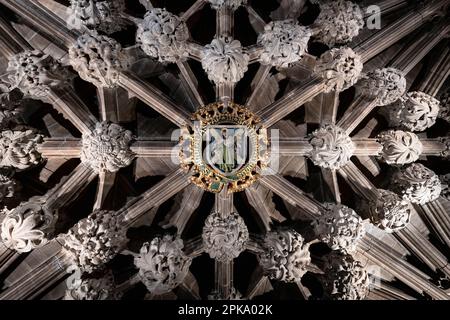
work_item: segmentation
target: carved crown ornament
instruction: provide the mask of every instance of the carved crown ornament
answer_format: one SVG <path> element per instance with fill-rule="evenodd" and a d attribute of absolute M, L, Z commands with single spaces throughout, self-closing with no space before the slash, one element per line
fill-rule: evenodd
<path fill-rule="evenodd" d="M 217 193 L 225 189 L 229 192 L 236 192 L 241 191 L 253 184 L 260 176 L 262 171 L 268 166 L 269 154 L 268 147 L 269 143 L 266 129 L 261 126 L 259 118 L 243 106 L 230 102 L 216 102 L 201 108 L 192 115 L 193 126 L 183 128 L 180 138 L 180 151 L 179 155 L 181 167 L 187 171 L 191 170 L 193 174 L 190 181 L 209 192 Z"/>

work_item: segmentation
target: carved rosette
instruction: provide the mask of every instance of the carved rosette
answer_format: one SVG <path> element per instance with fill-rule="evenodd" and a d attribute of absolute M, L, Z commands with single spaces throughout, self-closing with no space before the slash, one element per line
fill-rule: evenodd
<path fill-rule="evenodd" d="M 16 182 L 13 178 L 14 172 L 15 171 L 11 168 L 2 168 L 4 167 L 0 168 L 0 203 L 4 201 L 5 198 L 10 198 L 14 196 L 17 187 Z"/>
<path fill-rule="evenodd" d="M 42 160 L 41 155 L 37 150 L 38 146 L 42 141 L 43 139 L 42 135 L 38 134 L 33 130 L 29 129 L 30 130 L 18 131 L 8 130 L 0 132 L 0 167 L 12 167 L 19 171 L 27 169 L 39 164 Z"/>
<path fill-rule="evenodd" d="M 320 240 L 328 245 L 333 250 L 353 251 L 355 249 L 357 242 L 365 235 L 365 228 L 362 220 L 356 212 L 350 208 L 340 204 L 326 203 L 321 215 L 312 223 L 315 233 Z"/>
<path fill-rule="evenodd" d="M 410 131 L 423 131 L 434 125 L 438 116 L 440 108 L 440 101 L 431 96 L 422 92 L 408 92 L 408 93 L 391 106 L 387 106 L 384 111 L 385 112 L 391 126 L 396 127 L 400 127 Z"/>
<path fill-rule="evenodd" d="M 383 147 L 381 156 L 382 160 L 388 164 L 401 165 L 414 162 L 419 159 L 419 157 L 423 151 L 423 146 L 417 135 L 410 132 L 389 130 L 380 134 L 377 138 Z"/>
<path fill-rule="evenodd" d="M 228 7 L 234 10 L 235 10 L 242 5 L 245 5 L 247 2 L 247 0 L 207 0 L 210 4 L 213 9 L 217 10 L 222 8 L 223 7 Z"/>
<path fill-rule="evenodd" d="M 7 212 L 1 224 L 1 237 L 5 246 L 20 253 L 29 252 L 34 249 L 42 246 L 46 244 L 54 230 L 54 224 L 58 218 L 44 206 L 45 199 L 35 197 L 26 202 L 21 203 L 18 207 Z"/>
<path fill-rule="evenodd" d="M 406 227 L 410 220 L 411 212 L 411 208 L 409 203 L 393 192 L 386 190 L 379 189 L 379 195 L 376 201 L 369 201 L 367 209 L 369 213 L 371 222 L 380 229 L 390 233 L 400 230 Z"/>
<path fill-rule="evenodd" d="M 355 37 L 359 34 L 360 30 L 364 27 L 364 20 L 363 13 L 359 6 L 353 2 L 342 0 L 338 0 L 336 1 L 330 1 L 320 4 L 320 13 L 314 24 L 318 26 L 318 31 L 315 36 L 322 42 L 331 47 L 336 45 L 350 42 Z"/>
<path fill-rule="evenodd" d="M 237 40 L 228 37 L 216 38 L 209 44 L 204 47 L 202 58 L 202 65 L 210 80 L 214 82 L 216 85 L 221 84 L 233 84 L 239 81 L 244 75 L 248 68 L 249 56 L 243 52 L 242 44 Z"/>
<path fill-rule="evenodd" d="M 100 278 L 87 278 L 83 279 L 79 278 L 75 278 L 72 282 L 68 284 L 68 287 L 65 293 L 64 300 L 117 300 L 119 296 L 116 291 L 116 287 L 115 285 L 113 276 L 111 272 L 108 272 L 104 277 Z"/>
<path fill-rule="evenodd" d="M 135 258 L 134 263 L 139 270 L 138 276 L 149 292 L 156 295 L 163 294 L 171 291 L 181 284 L 188 273 L 192 260 L 190 257 L 186 256 L 182 249 L 184 245 L 182 240 L 166 234 L 163 238 L 155 238 L 149 243 L 144 243 L 139 253 Z"/>
<path fill-rule="evenodd" d="M 325 258 L 324 269 L 325 274 L 322 278 L 325 293 L 325 297 L 334 300 L 363 300 L 369 292 L 370 280 L 367 272 L 360 262 L 356 260 L 349 254 L 333 251 Z"/>
<path fill-rule="evenodd" d="M 14 129 L 21 121 L 21 115 L 23 111 L 22 104 L 22 99 L 23 95 L 20 91 L 16 89 L 9 92 L 0 93 L 0 130 L 9 129 Z"/>
<path fill-rule="evenodd" d="M 346 132 L 342 129 L 334 125 L 326 125 L 312 133 L 309 142 L 312 146 L 312 150 L 309 157 L 315 165 L 325 168 L 333 169 L 337 169 L 345 165 L 353 155 L 355 148 L 354 144 Z"/>
<path fill-rule="evenodd" d="M 435 200 L 440 196 L 441 190 L 441 183 L 438 176 L 433 171 L 418 163 L 414 163 L 404 168 L 403 168 L 394 175 L 392 183 L 392 190 L 399 194 L 407 201 L 418 204 L 424 204 Z"/>
<path fill-rule="evenodd" d="M 69 85 L 73 77 L 72 73 L 49 55 L 37 50 L 31 51 L 24 51 L 11 57 L 9 61 L 7 71 L 10 73 L 8 78 L 12 88 L 18 88 L 27 96 L 37 99 L 44 99 L 52 88 L 58 88 Z"/>
<path fill-rule="evenodd" d="M 340 92 L 352 87 L 359 79 L 363 68 L 361 57 L 350 48 L 346 47 L 342 47 L 340 48 L 334 48 L 324 53 L 317 62 L 315 69 L 315 74 L 322 77 L 325 80 L 326 84 L 325 92 L 337 91 Z"/>
<path fill-rule="evenodd" d="M 303 238 L 300 234 L 293 230 L 278 230 L 267 233 L 263 244 L 264 252 L 259 255 L 259 262 L 262 267 L 269 278 L 285 282 L 298 282 L 307 271 L 307 266 L 310 264 L 311 260 L 309 249 L 309 244 L 305 243 Z"/>
<path fill-rule="evenodd" d="M 146 54 L 155 59 L 163 63 L 174 62 L 185 60 L 188 56 L 188 52 L 186 42 L 189 38 L 189 32 L 185 22 L 175 15 L 169 12 L 165 9 L 153 8 L 145 15 L 143 20 L 138 25 L 136 40 Z"/>
<path fill-rule="evenodd" d="M 76 43 L 69 48 L 69 52 L 70 62 L 72 66 L 78 73 L 80 77 L 84 80 L 92 83 L 98 87 L 106 87 L 115 88 L 118 82 L 120 72 L 128 68 L 129 64 L 129 59 L 123 51 L 121 45 L 115 40 L 106 36 L 100 35 L 95 32 L 81 35 L 78 39 Z"/>
<path fill-rule="evenodd" d="M 116 124 L 105 122 L 97 123 L 95 128 L 92 132 L 83 134 L 82 139 L 82 143 L 81 162 L 90 167 L 97 172 L 102 172 L 106 171 L 111 172 L 116 172 L 122 168 L 130 165 L 134 158 L 134 155 L 131 151 L 129 145 L 133 138 L 131 131 L 123 129 L 122 127 Z"/>
<path fill-rule="evenodd" d="M 202 235 L 205 253 L 208 253 L 211 258 L 220 261 L 230 261 L 239 256 L 245 249 L 245 245 L 249 238 L 249 233 L 244 221 L 237 213 L 232 213 L 223 217 L 220 213 L 214 212 L 206 219 Z"/>
<path fill-rule="evenodd" d="M 448 122 L 450 122 L 450 88 L 441 95 L 440 102 L 440 108 L 439 112 L 438 117 Z"/>
<path fill-rule="evenodd" d="M 108 34 L 111 34 L 121 30 L 126 24 L 124 20 L 121 16 L 125 9 L 125 4 L 124 0 L 70 0 L 71 5 L 67 10 L 68 17 L 67 21 L 68 27 L 80 30 L 84 27 L 90 29 L 94 29 L 102 31 Z"/>
<path fill-rule="evenodd" d="M 439 178 L 441 182 L 441 192 L 440 196 L 444 198 L 449 201 L 450 201 L 450 174 L 445 174 L 447 175 L 443 175 L 439 176 Z"/>
<path fill-rule="evenodd" d="M 84 272 L 91 273 L 100 268 L 106 263 L 110 261 L 121 249 L 122 245 L 126 242 L 126 229 L 123 225 L 120 217 L 117 212 L 100 210 L 96 210 L 87 217 L 78 222 L 64 237 L 64 247 L 65 251 L 72 259 L 74 264 L 80 268 Z"/>
<path fill-rule="evenodd" d="M 260 60 L 261 64 L 274 66 L 278 68 L 286 68 L 290 65 L 300 60 L 307 50 L 308 46 L 308 42 L 311 36 L 311 32 L 309 28 L 300 25 L 293 20 L 289 19 L 288 20 L 278 21 L 273 21 L 266 25 L 262 34 L 260 34 L 257 41 L 259 45 L 263 47 L 263 50 L 260 56 Z"/>
<path fill-rule="evenodd" d="M 406 80 L 402 71 L 394 68 L 384 68 L 382 69 L 377 69 L 363 76 L 356 86 L 357 90 L 362 94 L 375 99 L 378 106 L 386 106 L 393 103 L 402 97 L 406 91 Z"/>

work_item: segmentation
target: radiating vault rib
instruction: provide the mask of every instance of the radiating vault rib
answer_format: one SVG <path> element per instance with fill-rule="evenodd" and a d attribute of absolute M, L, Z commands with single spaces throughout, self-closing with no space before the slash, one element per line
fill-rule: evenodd
<path fill-rule="evenodd" d="M 321 171 L 323 179 L 333 195 L 334 199 L 335 199 L 336 203 L 341 203 L 341 197 L 336 170 L 332 170 L 324 168 L 321 168 Z"/>
<path fill-rule="evenodd" d="M 37 0 L 38 3 L 39 1 L 39 6 L 43 7 L 47 10 L 53 13 L 61 19 L 65 21 L 65 20 L 69 18 L 70 13 L 67 11 L 68 7 L 63 4 L 60 3 L 55 0 Z"/>
<path fill-rule="evenodd" d="M 436 97 L 442 87 L 447 79 L 450 75 L 450 47 L 448 41 L 444 41 L 438 53 L 431 62 L 431 66 L 430 66 L 428 71 L 424 77 L 417 86 L 417 91 L 420 91 L 430 95 Z"/>
<path fill-rule="evenodd" d="M 118 88 L 113 88 L 97 87 L 97 93 L 99 104 L 99 112 L 101 121 L 108 121 L 117 123 L 119 119 L 118 112 L 119 105 L 118 104 L 118 91 L 117 93 Z"/>
<path fill-rule="evenodd" d="M 281 156 L 306 156 L 310 155 L 312 148 L 307 138 L 297 138 L 293 139 L 283 138 L 279 142 L 279 148 L 273 152 Z M 352 140 L 355 148 L 353 154 L 355 156 L 379 156 L 382 154 L 383 146 L 376 138 L 362 138 L 354 137 Z M 423 138 L 425 139 L 420 139 L 423 149 L 421 156 L 436 156 L 441 157 L 445 151 L 446 147 L 441 138 Z"/>
<path fill-rule="evenodd" d="M 379 194 L 378 190 L 366 176 L 358 169 L 354 163 L 350 161 L 348 164 L 338 170 L 338 173 L 343 177 L 353 190 L 359 194 L 363 198 L 370 200 L 375 200 L 378 198 Z"/>
<path fill-rule="evenodd" d="M 245 193 L 248 200 L 251 206 L 255 209 L 256 213 L 260 219 L 264 230 L 269 231 L 271 228 L 272 219 L 276 221 L 281 223 L 286 220 L 278 211 L 275 206 L 272 199 L 273 195 L 272 191 L 269 190 L 257 182 L 248 188 L 245 189 Z"/>
<path fill-rule="evenodd" d="M 416 205 L 415 207 L 417 211 L 422 218 L 438 237 L 445 244 L 450 247 L 450 216 L 447 211 L 442 204 L 441 201 L 446 201 L 438 199 L 434 201 L 427 203 L 423 205 Z"/>
<path fill-rule="evenodd" d="M 192 41 L 188 41 L 186 45 L 187 45 L 187 49 L 189 53 L 189 57 L 196 61 L 201 62 L 201 61 L 203 54 L 203 46 L 202 46 L 199 44 Z"/>
<path fill-rule="evenodd" d="M 80 139 L 72 138 L 45 138 L 43 143 L 38 145 L 38 150 L 44 158 L 48 159 L 63 158 L 79 158 L 81 155 L 82 144 Z"/>
<path fill-rule="evenodd" d="M 138 138 L 137 137 L 137 140 L 131 144 L 130 148 L 133 153 L 139 158 L 172 158 L 177 159 L 178 153 L 177 142 L 171 141 L 146 140 Z"/>
<path fill-rule="evenodd" d="M 39 29 L 49 36 L 51 36 L 54 41 L 60 42 L 67 47 L 74 42 L 75 42 L 79 34 L 76 30 L 70 30 L 67 28 L 67 24 L 58 17 L 40 5 L 26 0 L 0 0 L 0 2 L 23 18 L 32 25 L 37 25 Z"/>
<path fill-rule="evenodd" d="M 69 138 L 62 137 L 60 138 L 56 137 L 54 138 L 45 138 L 43 143 L 38 145 L 38 150 L 44 158 L 50 159 L 61 158 L 78 158 L 81 156 L 82 146 L 82 142 L 80 139 L 68 137 Z M 176 159 L 178 149 L 177 148 L 177 143 L 170 141 L 146 140 L 137 138 L 130 146 L 131 151 L 139 158 L 169 158 L 173 157 Z"/>
<path fill-rule="evenodd" d="M 72 88 L 63 88 L 61 89 L 53 89 L 48 92 L 48 99 L 55 109 L 62 114 L 82 133 L 87 133 L 94 129 L 96 124 L 97 120 L 85 105 L 82 100 L 78 97 Z"/>
<path fill-rule="evenodd" d="M 271 190 L 278 195 L 293 205 L 297 206 L 301 210 L 303 211 L 311 217 L 317 217 L 320 213 L 321 204 L 315 200 L 308 197 L 298 188 L 283 177 L 277 174 L 272 175 L 266 175 L 260 178 L 260 182 L 262 185 Z"/>
<path fill-rule="evenodd" d="M 371 289 L 369 295 L 366 299 L 369 300 L 416 300 L 416 299 L 407 294 L 402 291 L 395 288 L 384 281 L 380 280 L 378 282 L 375 287 Z"/>
<path fill-rule="evenodd" d="M 332 92 L 328 93 L 323 93 L 322 96 L 322 105 L 320 117 L 320 122 L 322 125 L 327 124 L 335 124 L 339 105 L 339 93 L 337 92 Z"/>
<path fill-rule="evenodd" d="M 257 115 L 260 116 L 265 126 L 270 127 L 294 111 L 305 103 L 313 98 L 320 93 L 324 91 L 325 87 L 324 81 L 319 76 L 314 76 L 302 83 L 295 89 L 288 93 L 278 100 L 257 111 Z"/>
<path fill-rule="evenodd" d="M 233 260 L 229 261 L 221 261 L 215 260 L 215 290 L 214 294 L 220 299 L 229 300 L 234 289 L 233 284 L 233 272 L 234 262 Z"/>
<path fill-rule="evenodd" d="M 215 194 L 215 198 L 214 211 L 219 213 L 224 218 L 229 215 L 235 212 L 233 201 L 233 199 L 234 195 L 232 193 L 228 193 L 226 189 L 224 189 L 219 193 Z"/>
<path fill-rule="evenodd" d="M 366 257 L 372 262 L 380 266 L 410 287 L 419 293 L 427 293 L 434 299 L 443 300 L 447 300 L 448 296 L 445 291 L 439 288 L 431 283 L 428 276 L 404 260 L 393 254 L 391 248 L 375 237 L 371 235 L 366 235 L 366 237 L 361 240 L 358 249 L 357 249 L 360 254 Z"/>
<path fill-rule="evenodd" d="M 254 30 L 257 34 L 259 34 L 263 32 L 266 25 L 266 23 L 264 20 L 251 6 L 247 5 L 245 8 L 249 16 L 249 19 Z"/>
<path fill-rule="evenodd" d="M 70 264 L 65 254 L 61 251 L 60 251 L 45 261 L 44 261 L 36 268 L 30 271 L 30 273 L 24 278 L 13 285 L 7 288 L 4 292 L 0 293 L 0 300 L 18 300 L 31 299 L 35 298 L 42 293 L 48 288 L 60 281 L 66 274 L 66 269 Z"/>
<path fill-rule="evenodd" d="M 56 210 L 66 205 L 70 202 L 74 200 L 75 197 L 79 195 L 79 193 L 89 185 L 91 181 L 95 178 L 97 174 L 90 168 L 80 163 L 72 172 L 71 174 L 63 178 L 58 185 L 51 189 L 47 194 L 43 196 L 46 199 L 45 206 L 51 210 Z"/>
<path fill-rule="evenodd" d="M 122 72 L 119 78 L 120 85 L 125 89 L 132 93 L 141 100 L 168 119 L 177 125 L 180 126 L 186 125 L 190 116 L 188 110 L 184 109 L 176 104 L 168 97 L 163 93 L 152 85 L 140 78 L 135 74 L 129 71 Z"/>
<path fill-rule="evenodd" d="M 22 51 L 27 50 L 32 50 L 32 46 L 19 35 L 0 15 L 0 51 L 5 57 L 9 58 L 15 54 Z"/>
<path fill-rule="evenodd" d="M 184 251 L 186 255 L 192 258 L 199 256 L 204 252 L 204 246 L 203 241 L 201 236 L 197 236 L 195 237 L 190 239 L 185 242 Z"/>
<path fill-rule="evenodd" d="M 197 104 L 197 108 L 198 107 L 205 105 L 204 101 L 198 90 L 198 84 L 197 80 L 190 67 L 188 62 L 184 61 L 176 62 L 180 72 L 180 78 L 186 90 L 188 95 L 193 102 Z"/>
<path fill-rule="evenodd" d="M 259 266 L 258 266 L 253 273 L 250 280 L 250 284 L 248 289 L 247 291 L 246 298 L 250 300 L 254 298 L 272 290 L 273 290 L 273 288 L 268 277 L 264 274 L 263 269 Z"/>
<path fill-rule="evenodd" d="M 251 88 L 252 92 L 249 98 L 247 99 L 246 106 L 254 110 L 259 106 L 252 105 L 254 104 L 254 99 L 258 97 L 263 86 L 264 82 L 266 82 L 270 72 L 271 68 L 271 66 L 265 65 L 261 65 L 258 70 L 251 84 Z"/>
<path fill-rule="evenodd" d="M 406 48 L 399 53 L 388 66 L 401 70 L 404 74 L 408 74 L 441 40 L 445 38 L 450 28 L 447 21 L 442 21 L 436 25 L 428 32 L 420 36 L 417 40 L 412 40 L 415 42 L 412 44 L 408 44 Z"/>
<path fill-rule="evenodd" d="M 97 187 L 96 195 L 96 199 L 93 207 L 93 211 L 98 210 L 104 209 L 104 206 L 106 198 L 111 190 L 113 188 L 116 177 L 116 173 L 114 172 L 100 172 L 99 175 L 99 179 Z"/>
<path fill-rule="evenodd" d="M 1 274 L 17 259 L 20 254 L 15 251 L 8 248 L 1 242 L 0 245 L 0 274 Z"/>
<path fill-rule="evenodd" d="M 431 1 L 422 7 L 411 10 L 406 14 L 391 24 L 381 29 L 372 36 L 360 43 L 356 45 L 353 49 L 361 55 L 363 62 L 366 62 L 386 49 L 421 26 L 426 22 L 434 17 L 438 14 L 444 12 L 449 3 L 445 0 L 438 0 L 436 1 Z"/>
<path fill-rule="evenodd" d="M 180 16 L 181 20 L 186 21 L 193 15 L 199 11 L 205 6 L 206 2 L 205 0 L 196 0 L 188 10 L 187 10 Z"/>
<path fill-rule="evenodd" d="M 375 98 L 369 98 L 363 95 L 359 95 L 352 103 L 346 111 L 342 118 L 338 121 L 337 126 L 341 128 L 346 131 L 346 133 L 350 135 L 356 128 L 369 114 L 377 106 L 377 102 Z"/>
<path fill-rule="evenodd" d="M 410 223 L 407 227 L 395 233 L 394 232 L 394 236 L 411 252 L 434 271 L 442 271 L 442 273 L 448 277 L 450 277 L 450 269 L 446 257 L 416 228 Z"/>
<path fill-rule="evenodd" d="M 410 2 L 407 0 L 383 0 L 381 1 L 368 1 L 366 2 L 372 3 L 380 8 L 380 10 L 381 14 L 386 15 L 392 12 L 400 9 L 407 6 Z M 367 18 L 374 14 L 374 12 L 370 10 L 365 10 L 365 18 Z M 369 4 L 365 5 L 368 9 L 369 5 Z"/>
<path fill-rule="evenodd" d="M 181 235 L 193 214 L 199 206 L 201 202 L 202 198 L 204 194 L 204 190 L 200 188 L 193 184 L 191 184 L 185 188 L 178 200 L 178 204 L 173 204 L 176 205 L 176 211 L 171 211 L 175 209 L 173 209 L 168 213 L 165 219 L 162 224 L 163 228 L 177 227 L 177 233 Z"/>
<path fill-rule="evenodd" d="M 128 202 L 124 207 L 119 210 L 119 214 L 123 216 L 124 222 L 127 226 L 131 226 L 136 221 L 154 207 L 160 205 L 187 186 L 190 182 L 190 174 L 186 173 L 182 170 L 178 169 L 158 183 L 150 189 L 134 199 Z"/>

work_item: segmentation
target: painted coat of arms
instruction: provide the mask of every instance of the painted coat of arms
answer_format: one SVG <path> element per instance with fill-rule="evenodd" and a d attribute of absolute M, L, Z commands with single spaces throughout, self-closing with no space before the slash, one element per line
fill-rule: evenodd
<path fill-rule="evenodd" d="M 248 139 L 247 129 L 245 126 L 237 125 L 211 125 L 206 130 L 206 145 L 204 154 L 205 162 L 207 163 L 216 170 L 227 176 L 236 174 L 247 162 L 248 146 L 249 146 Z"/>

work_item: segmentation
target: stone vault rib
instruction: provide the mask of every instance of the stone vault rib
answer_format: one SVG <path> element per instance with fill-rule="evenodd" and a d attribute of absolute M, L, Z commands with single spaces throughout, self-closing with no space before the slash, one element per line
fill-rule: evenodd
<path fill-rule="evenodd" d="M 442 9 L 447 3 L 443 0 L 439 0 L 421 8 L 400 18 L 399 20 L 382 29 L 361 43 L 353 47 L 354 51 L 361 56 L 362 62 L 366 62 L 376 55 L 389 47 L 393 44 L 418 28 Z M 258 112 L 267 127 L 271 126 L 323 91 L 325 90 L 325 82 L 319 77 L 312 77 L 300 85 L 300 86 L 273 103 L 265 107 Z"/>

